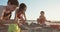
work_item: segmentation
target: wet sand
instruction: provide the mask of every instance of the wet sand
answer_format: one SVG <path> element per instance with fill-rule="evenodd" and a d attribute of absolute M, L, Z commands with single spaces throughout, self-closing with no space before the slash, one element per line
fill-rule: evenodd
<path fill-rule="evenodd" d="M 22 32 L 60 32 L 60 29 L 56 29 L 49 27 L 28 27 L 30 28 L 26 30 L 22 30 Z M 0 27 L 0 32 L 7 32 L 8 31 L 8 27 Z"/>

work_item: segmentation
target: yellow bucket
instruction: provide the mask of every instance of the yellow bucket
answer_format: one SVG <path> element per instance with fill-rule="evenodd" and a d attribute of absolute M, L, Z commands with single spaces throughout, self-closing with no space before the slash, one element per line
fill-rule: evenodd
<path fill-rule="evenodd" d="M 8 28 L 8 32 L 20 32 L 21 30 L 18 26 L 17 24 L 10 24 Z"/>

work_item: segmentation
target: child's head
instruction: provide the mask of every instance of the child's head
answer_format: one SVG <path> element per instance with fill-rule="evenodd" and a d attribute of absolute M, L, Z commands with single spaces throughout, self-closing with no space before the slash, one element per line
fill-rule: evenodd
<path fill-rule="evenodd" d="M 7 5 L 8 6 L 11 11 L 12 9 L 12 11 L 16 9 L 16 6 L 17 8 L 19 4 L 18 0 L 8 0 Z"/>
<path fill-rule="evenodd" d="M 21 3 L 19 7 L 19 11 L 21 11 L 25 12 L 27 8 L 27 6 L 23 3 Z"/>
<path fill-rule="evenodd" d="M 45 14 L 44 11 L 41 11 L 40 14 L 43 15 Z"/>

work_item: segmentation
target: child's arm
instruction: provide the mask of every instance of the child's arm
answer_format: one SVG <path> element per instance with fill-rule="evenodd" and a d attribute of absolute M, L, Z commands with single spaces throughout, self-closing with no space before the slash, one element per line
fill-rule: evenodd
<path fill-rule="evenodd" d="M 5 10 L 3 10 L 1 17 L 1 21 L 3 18 Z"/>
<path fill-rule="evenodd" d="M 25 20 L 27 20 L 26 17 L 25 12 L 24 14 Z"/>
<path fill-rule="evenodd" d="M 47 21 L 47 20 L 44 16 L 45 21 Z"/>
<path fill-rule="evenodd" d="M 15 20 L 19 19 L 18 18 L 17 15 L 16 13 Z"/>

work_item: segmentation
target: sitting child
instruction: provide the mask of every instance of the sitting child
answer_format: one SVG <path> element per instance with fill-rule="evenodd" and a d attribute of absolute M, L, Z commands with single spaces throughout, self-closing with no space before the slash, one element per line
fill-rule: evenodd
<path fill-rule="evenodd" d="M 40 14 L 41 14 L 37 20 L 38 22 L 38 24 L 45 24 L 46 19 L 44 15 L 44 11 L 41 11 Z"/>

